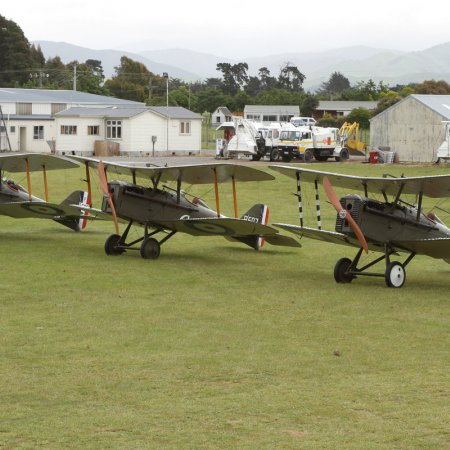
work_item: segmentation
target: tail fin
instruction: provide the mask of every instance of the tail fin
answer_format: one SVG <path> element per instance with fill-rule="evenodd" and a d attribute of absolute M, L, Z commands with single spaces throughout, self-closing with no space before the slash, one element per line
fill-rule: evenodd
<path fill-rule="evenodd" d="M 72 205 L 76 204 L 85 207 L 89 207 L 90 200 L 87 192 L 78 190 L 71 193 L 66 199 L 61 202 L 61 205 Z M 55 220 L 59 223 L 70 228 L 75 231 L 80 231 L 86 228 L 87 220 L 82 218 L 76 217 L 62 217 Z M 82 212 L 81 210 L 80 215 L 88 215 L 88 211 Z"/>
<path fill-rule="evenodd" d="M 245 213 L 240 219 L 243 220 L 266 225 L 268 223 L 269 215 L 269 209 L 267 205 L 261 204 L 256 204 Z M 262 248 L 264 244 L 264 238 L 257 235 L 252 236 L 248 236 L 236 237 L 233 238 L 248 245 L 256 250 L 258 250 Z"/>

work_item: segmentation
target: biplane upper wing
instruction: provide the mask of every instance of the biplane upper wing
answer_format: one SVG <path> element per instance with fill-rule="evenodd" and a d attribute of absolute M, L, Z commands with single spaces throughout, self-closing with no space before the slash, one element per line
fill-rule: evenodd
<path fill-rule="evenodd" d="M 14 218 L 37 218 L 44 219 L 67 218 L 76 218 L 88 220 L 111 220 L 111 215 L 95 208 L 84 207 L 79 205 L 71 205 L 57 204 L 45 202 L 27 202 L 17 202 L 0 204 L 0 214 Z"/>
<path fill-rule="evenodd" d="M 57 170 L 74 168 L 79 166 L 78 162 L 66 158 L 49 154 L 25 153 L 0 155 L 0 171 L 6 171 L 12 173 L 31 171 L 39 171 L 44 168 L 47 170 Z"/>
<path fill-rule="evenodd" d="M 327 177 L 333 186 L 355 190 L 385 193 L 388 195 L 397 195 L 400 190 L 404 194 L 410 194 L 417 195 L 421 192 L 424 196 L 435 198 L 450 197 L 450 175 L 441 175 L 417 177 L 402 177 L 398 178 L 386 177 L 361 177 L 350 175 L 327 172 L 288 166 L 276 165 L 270 165 L 269 167 L 278 172 L 296 179 L 298 172 L 301 182 L 312 182 L 317 181 L 322 184 L 324 177 Z"/>
<path fill-rule="evenodd" d="M 219 184 L 233 179 L 236 181 L 263 181 L 275 179 L 272 175 L 252 167 L 241 165 L 222 163 L 187 165 L 164 167 L 153 166 L 149 164 L 144 166 L 140 165 L 102 162 L 108 174 L 129 175 L 148 180 L 158 180 L 163 182 L 178 181 L 190 184 L 214 184 L 216 179 Z M 90 167 L 97 168 L 100 160 L 89 158 L 76 157 L 76 161 L 82 161 Z"/>

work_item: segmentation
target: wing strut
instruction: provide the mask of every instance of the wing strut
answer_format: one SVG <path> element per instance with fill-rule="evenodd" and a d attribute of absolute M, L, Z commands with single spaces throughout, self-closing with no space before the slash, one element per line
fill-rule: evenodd
<path fill-rule="evenodd" d="M 317 177 L 314 181 L 315 191 L 316 205 L 317 225 L 317 226 L 320 231 L 321 227 L 321 219 L 320 200 L 318 188 L 318 184 Z"/>
<path fill-rule="evenodd" d="M 177 180 L 177 188 L 176 192 L 177 194 L 177 204 L 181 203 L 180 202 L 181 194 L 181 174 L 180 174 Z"/>
<path fill-rule="evenodd" d="M 27 187 L 29 199 L 29 201 L 32 201 L 31 182 L 30 173 L 30 169 L 29 162 L 28 158 L 25 158 L 26 169 L 27 183 Z"/>
<path fill-rule="evenodd" d="M 297 184 L 297 192 L 298 202 L 299 212 L 300 226 L 303 227 L 303 209 L 302 198 L 301 187 L 300 172 L 296 172 Z"/>
<path fill-rule="evenodd" d="M 217 216 L 220 217 L 220 206 L 219 197 L 218 182 L 216 168 L 213 168 L 214 176 L 214 182 L 215 194 L 216 208 L 217 212 Z"/>
<path fill-rule="evenodd" d="M 45 165 L 42 165 L 43 171 L 43 179 L 44 185 L 45 201 L 48 202 L 48 189 L 47 178 L 46 169 Z"/>
<path fill-rule="evenodd" d="M 86 178 L 88 193 L 88 203 L 89 207 L 92 207 L 92 197 L 91 186 L 90 173 L 89 168 L 88 161 L 85 161 L 85 168 Z"/>
<path fill-rule="evenodd" d="M 420 219 L 421 212 L 422 206 L 423 193 L 424 192 L 420 191 L 418 196 L 417 213 L 417 221 L 421 220 Z"/>
<path fill-rule="evenodd" d="M 236 186 L 235 177 L 233 174 L 232 179 L 232 188 L 233 194 L 234 212 L 235 218 L 238 218 L 238 210 L 237 203 Z"/>

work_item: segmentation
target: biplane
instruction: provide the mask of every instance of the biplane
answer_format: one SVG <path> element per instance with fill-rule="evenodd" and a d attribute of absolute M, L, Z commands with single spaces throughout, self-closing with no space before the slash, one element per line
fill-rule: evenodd
<path fill-rule="evenodd" d="M 272 169 L 296 179 L 300 226 L 285 224 L 273 224 L 276 226 L 300 236 L 359 248 L 354 259 L 344 258 L 339 259 L 334 268 L 334 277 L 337 283 L 348 283 L 360 276 L 373 276 L 384 277 L 388 287 L 399 288 L 404 285 L 406 278 L 405 268 L 418 253 L 450 262 L 450 230 L 437 216 L 434 212 L 425 213 L 422 206 L 424 197 L 439 198 L 450 197 L 450 175 L 444 175 L 417 177 L 360 177 L 284 166 L 272 165 Z M 302 191 L 302 182 L 314 183 L 317 217 L 317 228 L 304 227 Z M 337 211 L 335 231 L 328 231 L 321 229 L 321 215 L 319 189 L 321 183 L 329 201 Z M 359 266 L 361 254 L 370 250 L 383 253 L 366 264 Z M 332 186 L 359 191 L 363 194 L 348 194 L 339 199 Z M 385 265 L 384 271 L 376 273 L 369 270 L 375 265 L 384 261 Z M 391 256 L 407 253 L 406 259 L 402 262 L 391 260 Z M 408 194 L 415 196 L 414 204 L 407 202 L 401 198 Z M 381 201 L 369 197 L 369 192 L 380 195 Z"/>
<path fill-rule="evenodd" d="M 102 211 L 112 214 L 116 232 L 107 238 L 104 248 L 107 255 L 118 255 L 130 250 L 137 250 L 144 259 L 158 259 L 161 245 L 179 232 L 197 236 L 222 236 L 230 240 L 241 242 L 257 250 L 261 248 L 264 242 L 276 245 L 299 247 L 299 243 L 291 237 L 280 235 L 276 229 L 267 225 L 269 211 L 266 205 L 257 204 L 238 219 L 236 183 L 240 182 L 274 180 L 273 176 L 260 170 L 240 165 L 218 163 L 214 164 L 177 166 L 167 167 L 129 165 L 105 162 L 90 158 L 75 158 L 84 161 L 87 175 L 90 168 L 97 169 L 103 194 Z M 201 198 L 191 196 L 181 189 L 183 182 L 191 185 L 214 184 L 216 210 L 211 209 Z M 219 184 L 229 180 L 232 184 L 235 218 L 224 217 L 220 212 Z M 143 237 L 127 242 L 132 225 L 144 227 Z M 131 176 L 131 182 L 117 180 L 107 181 L 114 175 L 124 175 Z M 127 223 L 125 230 L 120 234 L 119 220 Z M 137 178 L 145 180 L 143 185 L 137 183 Z M 174 183 L 174 188 L 164 183 Z M 159 240 L 155 239 L 158 234 L 163 237 Z"/>
<path fill-rule="evenodd" d="M 0 155 L 0 214 L 15 218 L 30 218 L 51 219 L 75 231 L 79 231 L 85 228 L 87 221 L 105 215 L 99 210 L 90 208 L 90 198 L 87 192 L 81 191 L 74 191 L 62 202 L 58 204 L 49 202 L 49 193 L 47 181 L 47 171 L 69 169 L 80 167 L 77 162 L 53 155 L 24 153 L 23 154 L 5 155 Z M 31 177 L 29 173 L 42 170 L 45 200 L 35 196 L 32 193 Z M 6 176 L 4 172 L 13 173 L 26 173 L 27 189 Z"/>

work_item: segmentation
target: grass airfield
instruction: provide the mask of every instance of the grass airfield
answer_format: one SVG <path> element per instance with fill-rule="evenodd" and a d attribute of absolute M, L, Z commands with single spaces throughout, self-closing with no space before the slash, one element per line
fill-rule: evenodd
<path fill-rule="evenodd" d="M 407 282 L 402 289 L 388 289 L 381 278 L 361 277 L 348 284 L 336 284 L 333 278 L 333 265 L 342 256 L 354 257 L 355 249 L 303 239 L 301 250 L 266 245 L 260 253 L 219 237 L 201 238 L 178 234 L 163 245 L 159 261 L 144 261 L 136 251 L 109 258 L 103 251 L 104 240 L 113 232 L 113 223 L 95 222 L 79 234 L 51 221 L 0 218 L 1 293 L 0 298 L 0 449 L 42 449 L 243 448 L 318 448 L 373 449 L 450 448 L 450 379 L 448 375 L 450 334 L 449 264 L 419 255 L 407 266 Z M 273 172 L 276 182 L 238 184 L 238 205 L 242 214 L 255 203 L 265 202 L 271 207 L 270 222 L 299 223 L 294 180 Z M 450 168 L 329 163 L 308 165 L 314 169 L 380 177 L 383 172 L 413 176 L 450 173 Z M 73 190 L 83 188 L 82 169 L 48 173 L 51 201 L 61 201 Z M 312 186 L 304 185 L 306 225 L 315 225 L 315 201 Z M 231 186 L 220 185 L 222 213 L 232 216 Z M 335 213 L 322 195 L 323 228 L 334 229 Z M 188 188 L 214 206 L 213 186 Z M 39 174 L 33 174 L 33 193 L 43 196 Z M 425 207 L 431 208 L 437 202 L 426 198 Z M 448 199 L 438 204 L 450 211 Z M 437 212 L 449 224 L 449 215 Z M 98 186 L 95 191 L 98 207 L 100 198 Z"/>

